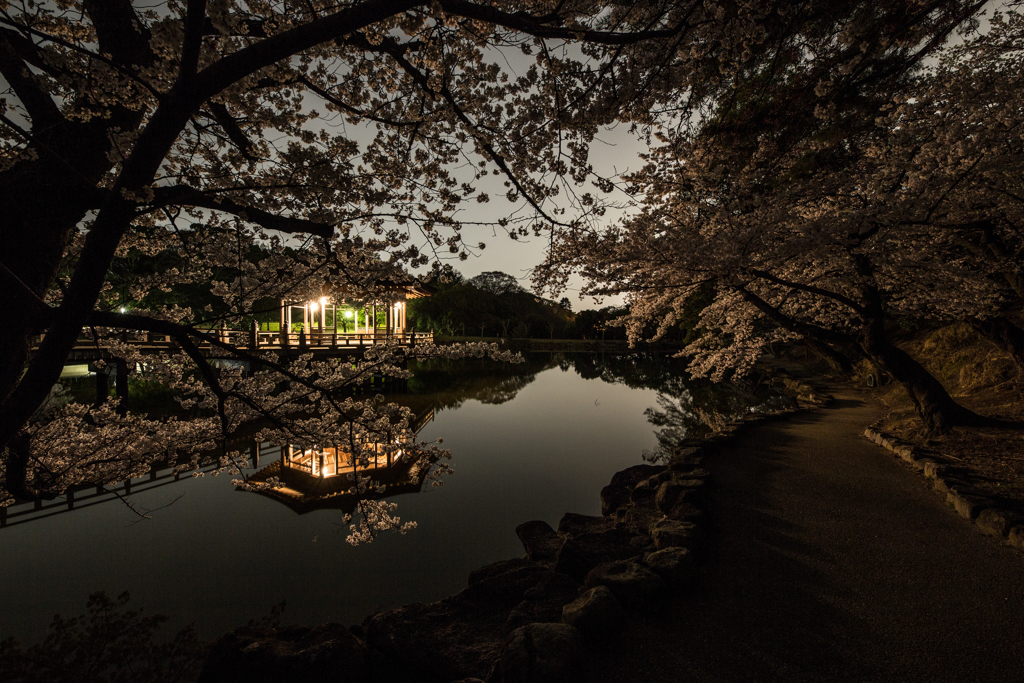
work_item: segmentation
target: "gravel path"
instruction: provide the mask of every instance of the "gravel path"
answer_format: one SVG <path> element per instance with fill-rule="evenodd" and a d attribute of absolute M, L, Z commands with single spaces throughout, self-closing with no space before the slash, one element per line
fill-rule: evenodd
<path fill-rule="evenodd" d="M 837 399 L 828 409 L 750 426 L 707 465 L 714 478 L 709 520 L 712 541 L 695 590 L 661 618 L 636 619 L 617 641 L 597 655 L 595 682 L 662 681 L 899 681 L 1006 682 L 1024 680 L 1024 554 L 982 534 L 950 510 L 921 477 L 860 435 L 875 418 L 875 409 L 853 389 L 832 389 Z"/>

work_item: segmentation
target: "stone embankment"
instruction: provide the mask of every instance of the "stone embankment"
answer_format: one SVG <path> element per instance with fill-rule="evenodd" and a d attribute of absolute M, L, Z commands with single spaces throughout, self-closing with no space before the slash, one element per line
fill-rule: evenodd
<path fill-rule="evenodd" d="M 970 474 L 957 466 L 955 460 L 938 452 L 920 448 L 873 428 L 867 428 L 864 433 L 865 437 L 894 454 L 933 482 L 934 488 L 960 516 L 975 523 L 981 532 L 987 535 L 1005 538 L 1006 543 L 1024 551 L 1024 514 L 1012 508 L 1012 501 L 997 500 L 985 495 L 971 483 Z"/>
<path fill-rule="evenodd" d="M 327 680 L 348 682 L 409 681 L 432 683 L 483 681 L 490 683 L 581 683 L 588 678 L 587 664 L 594 649 L 607 647 L 626 623 L 625 613 L 660 611 L 690 585 L 704 545 L 703 515 L 709 478 L 702 461 L 745 422 L 767 416 L 750 415 L 708 439 L 683 441 L 666 465 L 639 464 L 616 473 L 601 492 L 602 516 L 566 513 L 555 530 L 546 521 L 528 521 L 515 529 L 525 549 L 525 557 L 501 561 L 471 572 L 466 590 L 436 603 L 408 605 L 373 615 L 352 628 L 331 624 L 318 627 L 240 628 L 217 641 L 203 669 L 200 683 Z M 826 398 L 807 386 L 785 379 L 786 387 L 801 407 L 821 405 Z"/>

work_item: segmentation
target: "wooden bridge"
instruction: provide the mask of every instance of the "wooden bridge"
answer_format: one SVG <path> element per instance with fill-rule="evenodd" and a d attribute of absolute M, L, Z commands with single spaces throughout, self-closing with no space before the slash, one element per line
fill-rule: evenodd
<path fill-rule="evenodd" d="M 288 333 L 257 331 L 243 331 L 220 329 L 207 332 L 220 341 L 246 351 L 275 351 L 286 356 L 310 353 L 322 357 L 336 357 L 346 355 L 361 356 L 368 348 L 388 344 L 410 347 L 420 344 L 434 343 L 433 332 L 392 332 L 361 333 L 313 332 Z M 119 341 L 130 344 L 144 353 L 159 354 L 180 351 L 180 344 L 169 335 L 141 334 L 123 332 L 113 337 Z M 97 340 L 83 335 L 77 341 L 69 356 L 68 361 L 88 361 L 112 358 L 104 338 Z M 207 341 L 196 343 L 204 355 L 211 358 L 236 358 L 230 351 Z M 33 347 L 37 348 L 43 337 L 41 334 Z"/>

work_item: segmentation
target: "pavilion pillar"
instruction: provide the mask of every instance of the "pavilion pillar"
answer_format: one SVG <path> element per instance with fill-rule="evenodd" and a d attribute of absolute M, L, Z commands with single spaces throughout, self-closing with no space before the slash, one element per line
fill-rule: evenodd
<path fill-rule="evenodd" d="M 120 401 L 118 405 L 117 412 L 122 415 L 127 414 L 128 384 L 128 368 L 125 360 L 118 358 L 115 362 L 116 373 L 115 380 L 115 389 L 116 395 Z"/>
<path fill-rule="evenodd" d="M 96 370 L 96 394 L 95 407 L 101 406 L 107 399 L 109 392 L 109 385 L 108 381 L 109 373 L 109 367 L 105 367 Z"/>
<path fill-rule="evenodd" d="M 279 314 L 279 333 L 282 334 L 285 332 L 286 320 L 286 304 L 284 299 L 280 299 L 280 305 L 281 303 Z"/>
<path fill-rule="evenodd" d="M 250 457 L 253 468 L 258 468 L 259 464 L 260 452 L 260 445 L 258 441 L 254 439 L 250 447 Z"/>

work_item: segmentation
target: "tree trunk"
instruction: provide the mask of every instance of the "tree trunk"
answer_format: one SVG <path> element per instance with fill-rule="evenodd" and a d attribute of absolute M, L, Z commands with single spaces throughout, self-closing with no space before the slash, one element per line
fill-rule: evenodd
<path fill-rule="evenodd" d="M 990 342 L 1007 353 L 1012 357 L 1018 368 L 1024 369 L 1024 331 L 1007 318 L 1003 316 L 996 316 L 984 319 L 973 318 L 968 321 L 973 328 Z"/>
<path fill-rule="evenodd" d="M 960 405 L 951 397 L 939 381 L 907 353 L 892 344 L 887 338 L 881 321 L 875 321 L 867 326 L 861 339 L 861 345 L 866 355 L 882 370 L 903 386 L 929 433 L 936 434 L 944 433 L 957 426 L 979 426 L 1005 424 L 1001 421 L 983 417 Z"/>

